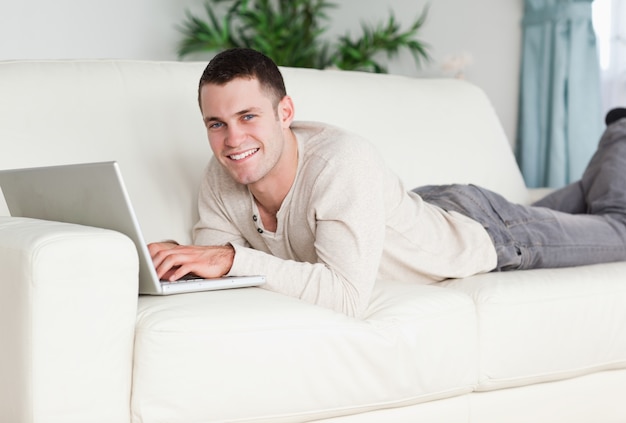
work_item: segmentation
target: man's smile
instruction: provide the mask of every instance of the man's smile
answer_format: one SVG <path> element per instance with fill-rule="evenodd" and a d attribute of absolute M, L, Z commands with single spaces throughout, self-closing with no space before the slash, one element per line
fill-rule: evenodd
<path fill-rule="evenodd" d="M 241 153 L 229 155 L 228 156 L 231 160 L 236 161 L 242 160 L 254 154 L 259 151 L 259 148 L 254 148 L 249 150 L 248 150 Z"/>

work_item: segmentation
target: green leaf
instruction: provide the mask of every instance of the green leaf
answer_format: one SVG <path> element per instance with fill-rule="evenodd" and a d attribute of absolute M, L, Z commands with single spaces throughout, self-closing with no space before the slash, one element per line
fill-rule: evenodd
<path fill-rule="evenodd" d="M 279 65 L 286 66 L 324 68 L 332 64 L 339 68 L 377 72 L 387 72 L 386 68 L 373 58 L 380 53 L 386 53 L 387 57 L 395 56 L 402 49 L 410 51 L 417 65 L 430 59 L 427 45 L 416 38 L 426 19 L 426 7 L 409 28 L 403 32 L 392 13 L 384 23 L 373 26 L 361 25 L 362 35 L 354 41 L 348 36 L 341 36 L 333 43 L 326 41 L 323 36 L 328 29 L 329 17 L 327 12 L 338 6 L 329 0 L 205 0 L 206 19 L 194 16 L 187 10 L 185 20 L 179 28 L 183 37 L 179 45 L 178 52 L 180 58 L 194 52 L 222 50 L 233 47 L 247 47 L 256 49 L 269 56 Z"/>

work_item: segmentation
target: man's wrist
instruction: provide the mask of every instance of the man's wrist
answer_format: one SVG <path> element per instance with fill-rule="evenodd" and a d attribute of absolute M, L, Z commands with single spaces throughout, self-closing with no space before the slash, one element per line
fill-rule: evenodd
<path fill-rule="evenodd" d="M 222 254 L 221 252 L 225 265 L 225 269 L 223 273 L 223 275 L 227 275 L 230 271 L 234 262 L 235 255 L 235 251 L 234 247 L 230 244 L 228 244 L 221 247 Z"/>

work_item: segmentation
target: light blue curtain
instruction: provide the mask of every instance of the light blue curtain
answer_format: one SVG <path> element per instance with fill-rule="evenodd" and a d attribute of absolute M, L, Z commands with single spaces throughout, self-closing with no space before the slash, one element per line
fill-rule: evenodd
<path fill-rule="evenodd" d="M 525 0 L 524 6 L 522 59 L 518 131 L 516 145 L 518 161 L 528 187 L 560 187 L 579 179 L 596 147 L 603 128 L 603 119 L 601 106 L 600 73 L 595 34 L 592 23 L 591 0 Z"/>

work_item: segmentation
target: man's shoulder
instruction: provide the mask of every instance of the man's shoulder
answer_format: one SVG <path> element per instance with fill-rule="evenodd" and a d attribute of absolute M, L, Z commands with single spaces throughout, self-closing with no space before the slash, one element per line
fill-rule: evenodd
<path fill-rule="evenodd" d="M 296 125 L 292 128 L 298 139 L 301 161 L 299 165 L 301 177 L 311 181 L 328 179 L 328 184 L 340 180 L 349 181 L 358 178 L 367 178 L 385 172 L 385 166 L 382 157 L 373 145 L 363 137 L 335 126 L 313 122 L 304 122 Z"/>
<path fill-rule="evenodd" d="M 308 122 L 299 121 L 292 124 L 292 129 L 298 141 L 306 156 L 313 156 L 328 159 L 341 159 L 345 154 L 354 155 L 352 154 L 365 155 L 370 154 L 374 151 L 371 143 L 361 136 L 355 133 L 331 124 L 326 123 L 307 121 Z"/>
<path fill-rule="evenodd" d="M 338 138 L 342 140 L 346 139 L 349 140 L 363 139 L 362 137 L 348 130 L 329 123 L 313 121 L 296 121 L 292 123 L 291 128 L 298 138 L 305 141 L 310 139 L 314 139 L 319 142 L 320 139 L 326 140 L 324 139 L 334 140 Z"/>

